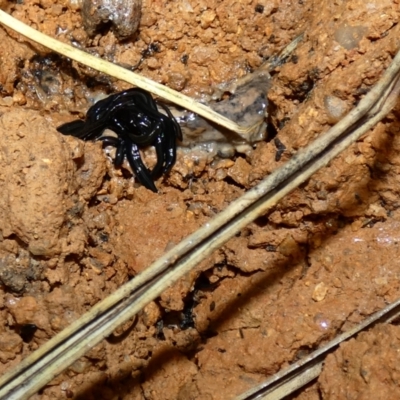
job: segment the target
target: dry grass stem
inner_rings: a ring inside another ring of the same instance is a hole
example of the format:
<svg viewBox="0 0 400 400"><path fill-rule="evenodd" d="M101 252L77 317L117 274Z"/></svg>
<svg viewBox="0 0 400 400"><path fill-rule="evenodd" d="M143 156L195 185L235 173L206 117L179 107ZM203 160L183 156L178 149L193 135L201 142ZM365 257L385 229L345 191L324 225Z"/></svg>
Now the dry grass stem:
<svg viewBox="0 0 400 400"><path fill-rule="evenodd" d="M380 81L346 117L319 138L296 154L292 159L238 199L223 211L197 231L189 236L146 269L107 298L99 303L75 322L21 362L15 369L9 371L0 378L0 399L26 399L44 386L90 349L110 334L120 325L134 316L147 304L159 296L164 290L197 265L203 259L211 254L244 227L259 216L264 214L288 193L292 191L368 131L392 109L400 92L399 78L400 62L400 54L397 55ZM162 87L157 95L165 92L166 88ZM4 13L2 13L0 22L4 23ZM129 72L122 69L125 75Z"/></svg>
<svg viewBox="0 0 400 400"><path fill-rule="evenodd" d="M27 38L36 42L54 51L91 68L148 91L153 94L193 112L225 128L243 135L246 135L253 131L258 125L249 127L243 127L230 120L214 111L210 108L183 94L135 73L124 68L97 57L91 55L83 51L48 36L32 28L4 12L0 9L0 23L14 30Z"/></svg>

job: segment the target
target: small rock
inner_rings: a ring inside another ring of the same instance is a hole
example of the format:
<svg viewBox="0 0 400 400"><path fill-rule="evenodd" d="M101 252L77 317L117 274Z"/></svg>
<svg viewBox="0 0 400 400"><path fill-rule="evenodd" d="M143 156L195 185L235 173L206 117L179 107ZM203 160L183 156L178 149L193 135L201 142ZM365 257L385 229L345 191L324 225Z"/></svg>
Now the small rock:
<svg viewBox="0 0 400 400"><path fill-rule="evenodd" d="M315 286L312 296L312 299L317 302L323 301L328 291L328 288L322 281Z"/></svg>
<svg viewBox="0 0 400 400"><path fill-rule="evenodd" d="M82 13L82 17L85 29L89 36L93 36L97 33L98 29L110 22L111 22L116 36L121 40L127 39L135 33L140 23L141 16L142 0L83 0Z"/></svg>

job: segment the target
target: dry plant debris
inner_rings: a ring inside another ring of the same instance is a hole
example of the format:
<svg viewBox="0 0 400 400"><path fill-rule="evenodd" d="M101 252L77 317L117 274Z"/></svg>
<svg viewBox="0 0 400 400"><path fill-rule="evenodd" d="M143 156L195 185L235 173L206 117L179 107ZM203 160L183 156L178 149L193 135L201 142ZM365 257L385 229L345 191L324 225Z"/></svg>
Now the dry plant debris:
<svg viewBox="0 0 400 400"><path fill-rule="evenodd" d="M65 61L31 46L11 31L0 30L2 60L1 87L1 156L4 163L1 175L2 239L0 243L2 281L0 367L4 373L87 310L148 265L172 245L204 223L259 180L271 172L352 109L379 78L399 49L398 2L376 0L367 11L363 1L334 2L312 0L297 2L243 3L223 2L155 2L153 8L144 5L140 39L136 42L119 45L112 32L88 39L75 3L41 1L7 5L7 11L34 27L69 43L74 41L90 51L120 64L136 65L151 43L157 42L161 48L143 61L140 73L194 96L212 96L213 86L256 67L306 27L306 39L293 58L276 73L270 95L272 123L287 150L277 163L273 142L259 144L252 156L212 162L195 162L182 156L169 180L162 184L162 196L153 195L142 188L133 188L126 178L111 168L98 147L60 139L51 128L86 109L91 96L125 86L73 62L69 71L59 67ZM399 297L400 285L397 272L399 207L398 106L376 127L262 218L249 226L206 261L144 309L130 335L119 343L103 342L37 394L36 399L75 397L96 398L231 398L313 349ZM299 394L298 398L328 398L332 386L339 384L329 378ZM32 324L38 327L30 341L24 341L24 327ZM41 155L47 143L53 143L51 157ZM42 143L39 132L47 125L46 141ZM17 126L26 134L12 139ZM50 193L58 198L45 199ZM376 397L371 386L369 396Z"/></svg>

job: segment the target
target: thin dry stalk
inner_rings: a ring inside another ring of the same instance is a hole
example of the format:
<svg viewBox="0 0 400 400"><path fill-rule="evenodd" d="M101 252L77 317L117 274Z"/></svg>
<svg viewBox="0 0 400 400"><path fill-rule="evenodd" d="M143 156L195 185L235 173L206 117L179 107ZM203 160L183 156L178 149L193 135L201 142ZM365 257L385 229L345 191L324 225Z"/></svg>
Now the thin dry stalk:
<svg viewBox="0 0 400 400"><path fill-rule="evenodd" d="M321 372L324 361L327 355L336 349L343 342L355 336L363 330L368 329L378 323L389 323L400 316L400 299L399 299L367 318L361 323L349 331L338 336L322 347L294 364L280 371L260 384L239 396L234 400L280 400L284 398L307 384L318 377Z"/></svg>
<svg viewBox="0 0 400 400"><path fill-rule="evenodd" d="M258 124L248 127L243 127L221 115L210 108L183 94L160 84L148 78L139 75L129 70L92 55L48 36L17 20L0 9L0 23L14 30L27 38L36 42L54 51L89 67L148 91L153 94L193 112L227 129L242 135L247 135L257 128Z"/></svg>
<svg viewBox="0 0 400 400"><path fill-rule="evenodd" d="M97 305L66 329L50 340L38 350L30 355L15 368L0 377L0 399L27 399L104 338L108 336L120 325L131 318L147 304L158 296L169 286L175 282L254 219L270 210L279 200L309 178L312 174L325 165L370 129L390 111L395 103L400 90L398 79L400 67L400 52L376 86L370 91L354 110L349 113L345 118L311 144L297 153L292 159L238 199L211 221L177 245L145 270Z"/></svg>

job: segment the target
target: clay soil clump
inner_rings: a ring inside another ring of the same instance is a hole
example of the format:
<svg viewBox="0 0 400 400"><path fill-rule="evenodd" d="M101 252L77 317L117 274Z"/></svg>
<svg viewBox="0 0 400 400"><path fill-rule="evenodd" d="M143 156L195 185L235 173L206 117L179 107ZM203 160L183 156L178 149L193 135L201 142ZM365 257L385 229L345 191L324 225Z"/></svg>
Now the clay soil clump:
<svg viewBox="0 0 400 400"><path fill-rule="evenodd" d="M286 148L279 159L275 140L258 142L250 154L236 154L232 159L206 159L178 151L177 163L169 175L155 182L160 191L156 195L135 182L128 165L116 170L99 143L83 142L56 132L56 126L83 116L90 105L103 96L130 86L66 59L28 41L9 29L0 28L0 168L0 374L10 369L138 273L184 237L193 232L345 116L376 83L400 47L400 7L396 0L303 1L165 0L144 1L138 31L122 41L114 27L87 32L78 1L25 0L3 4L7 12L36 29L127 68L204 102L220 95L225 83L254 72L302 32L305 36L293 54L273 72L268 98L269 140L275 135ZM115 332L116 336L130 330L122 341L102 341L31 399L231 399L344 332L400 296L400 106L396 108L367 134L262 217L258 218L181 280ZM341 346L337 352L329 356L319 380L293 396L298 399L399 398L398 326L378 326Z"/></svg>

